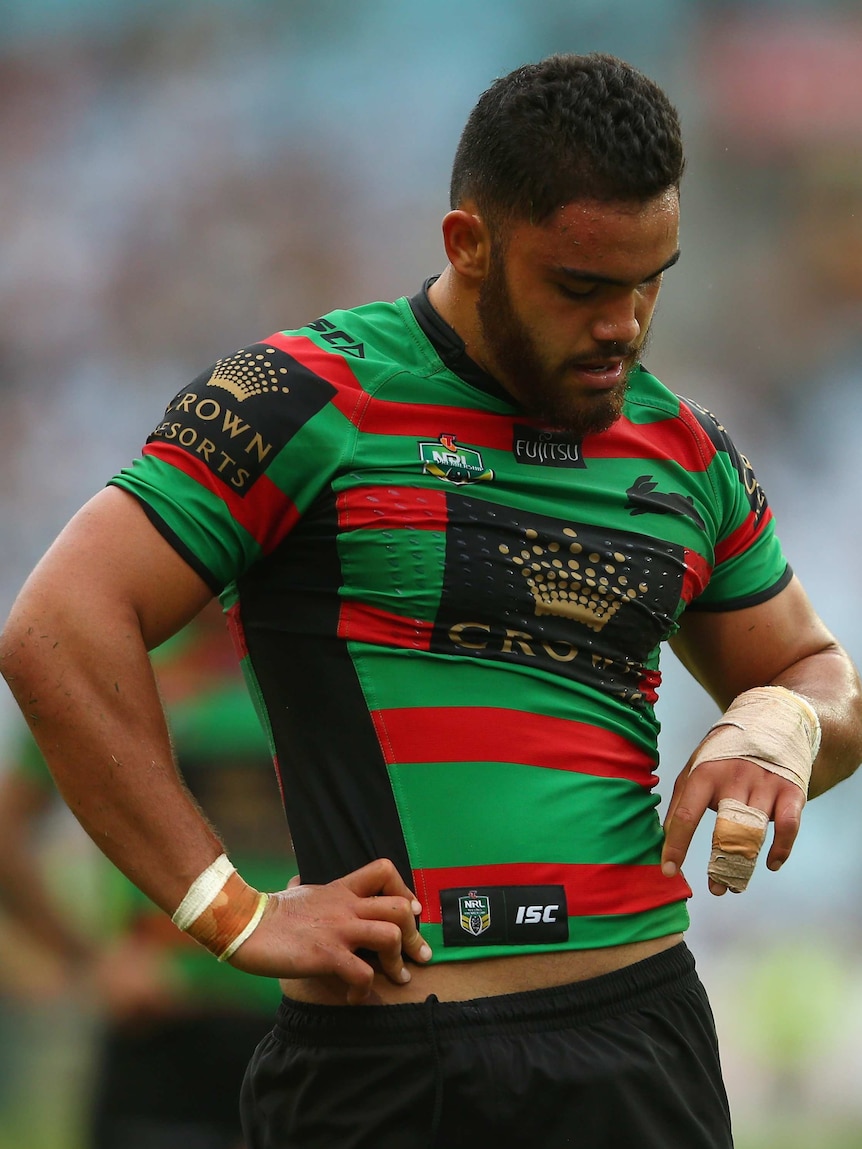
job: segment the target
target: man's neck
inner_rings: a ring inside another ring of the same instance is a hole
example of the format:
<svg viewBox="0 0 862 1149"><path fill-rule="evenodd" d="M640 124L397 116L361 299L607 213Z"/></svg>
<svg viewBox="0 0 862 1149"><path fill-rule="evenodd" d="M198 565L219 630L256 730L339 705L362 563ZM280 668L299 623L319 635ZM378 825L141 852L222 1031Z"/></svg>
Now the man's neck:
<svg viewBox="0 0 862 1149"><path fill-rule="evenodd" d="M430 286L427 294L432 305L437 312L453 329L464 342L466 353L480 365L483 359L477 314L473 295L459 283L458 277L449 265Z"/></svg>

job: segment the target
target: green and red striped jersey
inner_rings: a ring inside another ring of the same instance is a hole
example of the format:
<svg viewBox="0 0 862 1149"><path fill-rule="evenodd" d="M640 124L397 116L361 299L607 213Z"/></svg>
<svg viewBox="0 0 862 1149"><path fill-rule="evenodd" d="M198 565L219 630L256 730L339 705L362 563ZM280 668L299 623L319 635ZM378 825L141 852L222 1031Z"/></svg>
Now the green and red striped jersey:
<svg viewBox="0 0 862 1149"><path fill-rule="evenodd" d="M675 396L641 367L633 372L623 414L610 430L578 440L534 421L474 363L422 294L333 313L300 330L281 332L221 360L178 394L136 461L112 481L138 498L159 530L222 598L274 754L302 879L327 883L379 856L391 858L424 904L421 927L438 961L621 944L686 928L688 884L659 872L662 833L656 808L658 651L685 609L733 610L767 600L791 579L765 498L748 464L713 415Z"/></svg>

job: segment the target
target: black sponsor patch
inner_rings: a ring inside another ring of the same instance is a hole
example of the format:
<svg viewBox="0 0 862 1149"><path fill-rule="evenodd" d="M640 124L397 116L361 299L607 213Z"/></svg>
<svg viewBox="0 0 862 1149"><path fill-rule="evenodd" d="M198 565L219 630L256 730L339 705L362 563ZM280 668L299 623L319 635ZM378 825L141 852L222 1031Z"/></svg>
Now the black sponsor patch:
<svg viewBox="0 0 862 1149"><path fill-rule="evenodd" d="M515 424L513 428L513 456L518 463L564 468L586 468L586 463L582 456L580 442L564 431L543 430L527 425Z"/></svg>
<svg viewBox="0 0 862 1149"><path fill-rule="evenodd" d="M296 432L330 400L336 389L285 352L261 342L222 359L178 393L166 409L164 419L147 439L148 444L163 443L176 446L203 462L214 476L240 496L246 494Z"/></svg>
<svg viewBox="0 0 862 1149"><path fill-rule="evenodd" d="M655 647L673 631L686 570L683 546L629 530L586 524L495 505L456 491L447 496L447 530L444 581L430 646L431 651L520 664L578 680L632 704L643 705L645 664Z"/></svg>
<svg viewBox="0 0 862 1149"><path fill-rule="evenodd" d="M569 940L569 928L565 888L561 885L539 886L488 886L445 889L440 892L444 946L482 945L519 945L553 943Z"/></svg>

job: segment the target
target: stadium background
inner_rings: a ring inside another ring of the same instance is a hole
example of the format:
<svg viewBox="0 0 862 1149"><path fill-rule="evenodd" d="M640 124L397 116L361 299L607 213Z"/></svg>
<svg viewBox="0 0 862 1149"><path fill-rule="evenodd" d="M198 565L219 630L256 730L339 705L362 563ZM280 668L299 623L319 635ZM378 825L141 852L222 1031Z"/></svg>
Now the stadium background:
<svg viewBox="0 0 862 1149"><path fill-rule="evenodd" d="M176 388L217 357L273 330L301 324L330 308L409 293L442 265L439 220L446 209L449 165L460 128L478 93L499 73L555 50L609 50L645 69L663 84L681 109L690 157L683 197L682 262L667 279L647 363L671 388L705 403L727 423L765 487L793 564L828 622L862 662L858 437L862 407L862 19L856 2L676 0L240 0L0 0L0 611L4 617L23 578L68 516L135 452ZM740 1149L848 1149L862 1145L861 774L810 806L794 856L778 876L759 871L745 897L710 898L703 875L710 831L702 827L686 871L695 889L691 941L714 1002ZM85 1000L69 1001L10 925L0 920L0 1149L79 1149L78 1115L93 1024ZM661 714L665 789L715 712L668 656ZM74 862L77 898L85 907L90 849L68 817L59 815L42 841L46 873L59 884ZM11 742L18 724L5 692L0 699L0 747Z"/></svg>

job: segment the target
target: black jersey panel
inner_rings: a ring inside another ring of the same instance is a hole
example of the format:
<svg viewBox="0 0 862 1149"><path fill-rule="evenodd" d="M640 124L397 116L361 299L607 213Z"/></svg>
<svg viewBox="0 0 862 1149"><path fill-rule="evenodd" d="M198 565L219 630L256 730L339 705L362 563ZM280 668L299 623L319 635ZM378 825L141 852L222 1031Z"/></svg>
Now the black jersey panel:
<svg viewBox="0 0 862 1149"><path fill-rule="evenodd" d="M644 705L643 674L653 649L673 631L686 568L683 546L616 527L560 520L534 512L505 508L458 493L447 498L448 524L444 582L430 647L435 652L530 665L570 678L639 706Z"/></svg>
<svg viewBox="0 0 862 1149"><path fill-rule="evenodd" d="M381 857L391 858L407 884L412 886L411 866L386 766L348 646L337 634L341 573L335 541L335 504L330 495L318 503L279 548L251 569L238 583L241 619L250 660L266 707L281 776L286 813L303 882L326 883Z"/></svg>

